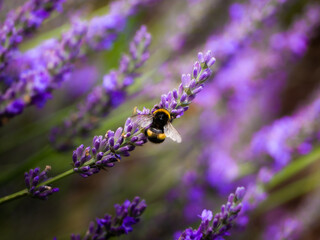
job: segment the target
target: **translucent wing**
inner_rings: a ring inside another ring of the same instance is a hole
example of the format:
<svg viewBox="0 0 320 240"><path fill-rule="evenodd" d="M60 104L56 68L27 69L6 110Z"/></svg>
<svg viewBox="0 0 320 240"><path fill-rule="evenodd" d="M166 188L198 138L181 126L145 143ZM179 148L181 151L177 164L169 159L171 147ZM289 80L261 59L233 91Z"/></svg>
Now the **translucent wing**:
<svg viewBox="0 0 320 240"><path fill-rule="evenodd" d="M177 142L180 143L181 143L181 139L182 141L180 134L178 132L169 121L164 127L164 132L167 138L168 137L172 139L172 140Z"/></svg>
<svg viewBox="0 0 320 240"><path fill-rule="evenodd" d="M133 123L138 125L139 127L144 128L149 127L151 124L153 120L153 116L149 114L138 114L136 115L135 115L131 117L130 118Z"/></svg>

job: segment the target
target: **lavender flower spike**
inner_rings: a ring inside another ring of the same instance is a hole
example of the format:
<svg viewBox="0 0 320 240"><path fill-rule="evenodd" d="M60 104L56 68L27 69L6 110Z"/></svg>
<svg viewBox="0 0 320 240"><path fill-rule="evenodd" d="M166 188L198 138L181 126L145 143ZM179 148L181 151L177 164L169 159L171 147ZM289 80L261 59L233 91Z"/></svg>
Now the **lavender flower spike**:
<svg viewBox="0 0 320 240"><path fill-rule="evenodd" d="M140 217L143 213L147 206L144 200L140 200L140 197L135 197L131 203L128 199L121 205L117 204L114 206L116 210L116 216L112 217L111 215L107 214L102 218L97 218L95 222L91 222L88 230L86 234L82 237L79 235L71 234L71 240L90 240L88 239L103 240L108 239L115 236L119 236L125 234L127 234L133 230L132 226L140 221Z"/></svg>
<svg viewBox="0 0 320 240"><path fill-rule="evenodd" d="M83 145L79 146L73 153L73 161L74 171L79 173L82 177L87 177L99 172L102 169L113 167L116 161L120 161L121 156L129 156L129 152L135 149L136 146L141 146L147 142L147 138L144 134L144 129L140 129L137 125L128 118L123 128L119 127L116 132L109 130L104 136L94 136L92 147L85 148ZM151 111L154 111L159 108L167 108L171 113L173 119L182 116L184 112L188 109L188 106L199 92L201 91L206 80L208 80L212 72L209 67L213 65L215 60L211 55L210 50L204 55L199 52L199 62L194 63L194 66L197 70L197 74L194 74L195 78L191 78L191 75L182 75L183 83L181 83L178 90L174 90L165 95L162 95L160 104L154 106L154 107ZM144 109L142 112L138 111L138 114L150 113L149 109Z"/></svg>
<svg viewBox="0 0 320 240"><path fill-rule="evenodd" d="M51 186L41 185L39 187L39 183L40 184L48 179L47 173L51 170L51 166L46 166L46 168L41 172L40 173L40 168L31 169L29 172L25 172L25 183L29 193L32 197L37 198L44 200L47 200L49 195L50 196L54 193L59 191L59 188L52 188Z"/></svg>
<svg viewBox="0 0 320 240"><path fill-rule="evenodd" d="M99 118L104 117L109 114L112 110L124 102L127 95L127 88L133 83L136 78L140 76L138 72L139 69L149 57L149 50L148 50L151 40L151 36L147 31L146 27L142 26L136 33L130 44L130 54L128 55L123 54L118 69L110 72L103 77L103 83L92 90L88 95L86 101L78 105L78 111L73 113L64 121L63 125L55 128L51 131L50 140L58 150L65 150L74 147L73 140L77 135L87 135L92 130L98 126Z"/></svg>
<svg viewBox="0 0 320 240"><path fill-rule="evenodd" d="M79 54L82 43L82 39L87 30L87 26L81 21L78 20L73 22L71 30L63 34L60 41L53 39L49 40L44 44L27 52L25 57L29 59L30 66L25 70L20 73L20 79L11 85L1 97L0 102L0 126L11 118L21 113L25 107L32 105L36 105L41 108L51 96L51 92L55 89L58 88L65 79L68 73L70 73L72 66L71 62L74 61Z"/></svg>
<svg viewBox="0 0 320 240"><path fill-rule="evenodd" d="M70 29L62 35L61 40L53 39L46 41L39 46L23 54L19 52L14 60L20 63L16 66L12 66L16 71L13 83L4 93L0 98L0 126L5 123L11 118L22 113L25 107L32 105L42 107L51 96L51 92L59 87L68 78L73 67L73 62L87 53L95 49L109 49L119 33L123 28L127 18L135 12L139 6L148 4L151 0L141 0L133 1L121 0L111 4L110 9L110 13L100 17L92 19L90 22L77 20L74 20ZM147 55L143 55L142 60L146 61Z"/></svg>
<svg viewBox="0 0 320 240"><path fill-rule="evenodd" d="M29 0L20 8L15 11L8 14L6 20L0 28L0 72L4 69L7 64L13 49L21 42L26 35L28 35L39 27L43 21L45 19L49 17L51 12L55 10L61 10L62 6L61 5L65 0Z"/></svg>
<svg viewBox="0 0 320 240"><path fill-rule="evenodd" d="M205 55L201 52L198 53L198 60L194 64L192 74L182 74L181 80L181 84L179 85L178 90L174 89L168 93L161 96L161 100L159 104L154 106L154 108L150 111L153 112L159 108L165 108L169 110L171 114L173 119L181 117L188 108L189 105L196 96L203 88L205 83L210 77L212 73L210 67L215 63L216 59L212 55L210 49Z"/></svg>
<svg viewBox="0 0 320 240"><path fill-rule="evenodd" d="M203 240L201 239L211 240L222 239L223 236L229 235L229 231L234 221L237 217L242 208L241 202L244 196L245 192L245 187L237 187L235 194L232 193L229 195L227 203L221 207L221 212L218 213L213 217L212 211L204 209L200 217L201 217L201 222L200 226L196 229L189 228L184 231L179 238L179 240Z"/></svg>

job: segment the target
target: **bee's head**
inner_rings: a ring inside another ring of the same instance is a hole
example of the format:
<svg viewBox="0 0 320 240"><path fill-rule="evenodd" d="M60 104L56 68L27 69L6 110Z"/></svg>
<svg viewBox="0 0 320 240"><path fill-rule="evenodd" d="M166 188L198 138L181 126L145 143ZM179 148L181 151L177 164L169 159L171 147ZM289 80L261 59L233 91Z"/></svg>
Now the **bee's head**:
<svg viewBox="0 0 320 240"><path fill-rule="evenodd" d="M169 112L165 109L159 109L153 112L154 115L154 118L155 122L159 124L164 125L169 121L171 120L171 116Z"/></svg>
<svg viewBox="0 0 320 240"><path fill-rule="evenodd" d="M168 116L167 115L162 113L163 114L157 114L158 117L160 121L167 121L168 120Z"/></svg>

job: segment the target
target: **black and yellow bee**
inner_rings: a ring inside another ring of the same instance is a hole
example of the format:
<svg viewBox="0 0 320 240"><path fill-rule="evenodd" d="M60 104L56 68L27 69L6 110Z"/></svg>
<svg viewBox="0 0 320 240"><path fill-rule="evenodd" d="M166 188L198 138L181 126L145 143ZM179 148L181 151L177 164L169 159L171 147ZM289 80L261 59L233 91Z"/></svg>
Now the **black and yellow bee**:
<svg viewBox="0 0 320 240"><path fill-rule="evenodd" d="M131 117L132 122L136 123L140 127L145 129L144 133L148 139L150 141L154 143L161 143L168 137L175 141L179 143L181 142L181 137L177 130L173 127L171 123L173 119L169 111L165 108L161 108L156 110L151 114L136 114Z"/></svg>

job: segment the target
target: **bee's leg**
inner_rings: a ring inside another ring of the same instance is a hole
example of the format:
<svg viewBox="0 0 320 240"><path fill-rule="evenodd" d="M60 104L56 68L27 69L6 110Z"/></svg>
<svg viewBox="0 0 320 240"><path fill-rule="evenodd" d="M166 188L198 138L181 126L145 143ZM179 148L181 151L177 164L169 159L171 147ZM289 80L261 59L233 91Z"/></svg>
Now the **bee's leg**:
<svg viewBox="0 0 320 240"><path fill-rule="evenodd" d="M136 115L137 113L137 109L138 109L136 105L133 110L133 115Z"/></svg>

